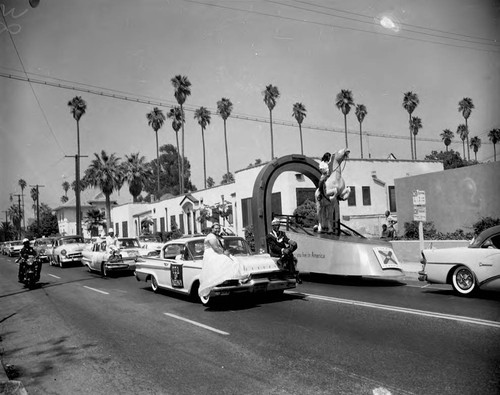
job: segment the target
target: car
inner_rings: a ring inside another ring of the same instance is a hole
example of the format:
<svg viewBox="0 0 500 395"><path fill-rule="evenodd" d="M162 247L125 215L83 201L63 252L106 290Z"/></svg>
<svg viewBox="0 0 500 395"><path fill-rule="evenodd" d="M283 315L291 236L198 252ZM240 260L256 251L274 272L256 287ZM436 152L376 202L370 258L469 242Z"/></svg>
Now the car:
<svg viewBox="0 0 500 395"><path fill-rule="evenodd" d="M296 279L294 274L280 269L268 253L254 254L246 240L237 236L231 236L223 237L224 246L239 264L244 277L240 278L230 278L213 288L207 297L199 298L198 293L200 276L202 269L205 236L198 237L182 238L169 241L164 244L158 257L144 257L137 261L135 275L137 280L149 282L153 292L163 289L187 295L196 300L200 300L207 307L220 297L237 294L248 294L270 292L277 294L283 293L285 289L296 288Z"/></svg>
<svg viewBox="0 0 500 395"><path fill-rule="evenodd" d="M7 254L9 257L18 256L23 246L22 240L14 240L16 241L11 241L7 249Z"/></svg>
<svg viewBox="0 0 500 395"><path fill-rule="evenodd" d="M49 254L51 250L53 241L54 238L48 237L41 237L43 238L38 238L34 240L34 244L33 247L37 253L37 254L42 261L49 261Z"/></svg>
<svg viewBox="0 0 500 395"><path fill-rule="evenodd" d="M0 253L3 255L7 255L7 251L10 243L10 241L4 241L6 242L2 242L2 244L0 246Z"/></svg>
<svg viewBox="0 0 500 395"><path fill-rule="evenodd" d="M147 235L142 235L138 237L141 248L145 249L146 251L145 253L141 253L141 255L154 256L158 256L161 249L164 243L159 236Z"/></svg>
<svg viewBox="0 0 500 395"><path fill-rule="evenodd" d="M82 252L85 246L84 237L77 235L70 236L64 236L56 237L53 241L52 247L49 251L49 261L50 265L58 266L62 268L64 265L75 262L81 263L82 257Z"/></svg>
<svg viewBox="0 0 500 395"><path fill-rule="evenodd" d="M419 273L419 280L434 284L451 284L455 292L461 296L471 295L480 289L500 291L500 224L485 230L472 240L468 247L463 247L436 249L423 249L422 254L422 269Z"/></svg>
<svg viewBox="0 0 500 395"><path fill-rule="evenodd" d="M106 248L106 240L103 238L97 240L91 244L87 244L82 253L82 263L87 266L89 272L100 272L103 277L107 277L114 272L120 272L127 271L132 273L136 268L135 263L140 256L139 253L140 248L138 240L134 238L119 238L120 248L114 252L109 252Z"/></svg>

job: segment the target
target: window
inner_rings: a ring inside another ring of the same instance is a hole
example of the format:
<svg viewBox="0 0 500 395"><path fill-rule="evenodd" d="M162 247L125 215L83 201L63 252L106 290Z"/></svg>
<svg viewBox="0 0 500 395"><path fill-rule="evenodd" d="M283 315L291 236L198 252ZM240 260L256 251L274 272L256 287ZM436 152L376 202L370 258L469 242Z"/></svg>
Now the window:
<svg viewBox="0 0 500 395"><path fill-rule="evenodd" d="M182 247L181 245L176 244L172 244L167 246L166 245L164 252L164 257L169 259L173 259L178 255L181 253Z"/></svg>
<svg viewBox="0 0 500 395"><path fill-rule="evenodd" d="M351 191L347 201L349 207L350 206L356 206L356 197L355 188L354 186L350 186L350 189Z"/></svg>
<svg viewBox="0 0 500 395"><path fill-rule="evenodd" d="M127 221L122 221L122 237L128 237L128 226Z"/></svg>
<svg viewBox="0 0 500 395"><path fill-rule="evenodd" d="M179 222L180 226L179 228L182 234L184 234L185 230L184 229L184 216L181 212L181 214L179 214Z"/></svg>
<svg viewBox="0 0 500 395"><path fill-rule="evenodd" d="M315 195L314 197L315 192L315 188L297 188L296 191L296 201L297 207L305 203L306 200L309 200L314 203L315 201Z"/></svg>
<svg viewBox="0 0 500 395"><path fill-rule="evenodd" d="M246 227L252 224L252 206L251 202L252 198L241 199L242 215L243 227Z"/></svg>
<svg viewBox="0 0 500 395"><path fill-rule="evenodd" d="M191 234L192 234L191 219L191 212L187 212L186 215L187 224L188 232L186 233Z"/></svg>
<svg viewBox="0 0 500 395"><path fill-rule="evenodd" d="M389 197L389 211L392 213L396 213L397 211L396 203L395 186L390 186L388 187Z"/></svg>
<svg viewBox="0 0 500 395"><path fill-rule="evenodd" d="M273 213L273 217L275 215L283 214L282 213L281 194L282 193L278 192L276 193L272 193L271 200L271 212Z"/></svg>
<svg viewBox="0 0 500 395"><path fill-rule="evenodd" d="M170 226L171 230L173 230L177 229L176 221L175 216L176 215L171 215L170 218Z"/></svg>
<svg viewBox="0 0 500 395"><path fill-rule="evenodd" d="M371 201L370 188L369 186L364 186L363 185L362 190L363 206L369 206L371 205Z"/></svg>
<svg viewBox="0 0 500 395"><path fill-rule="evenodd" d="M165 232L165 219L166 218L162 217L160 219L160 230L162 233Z"/></svg>

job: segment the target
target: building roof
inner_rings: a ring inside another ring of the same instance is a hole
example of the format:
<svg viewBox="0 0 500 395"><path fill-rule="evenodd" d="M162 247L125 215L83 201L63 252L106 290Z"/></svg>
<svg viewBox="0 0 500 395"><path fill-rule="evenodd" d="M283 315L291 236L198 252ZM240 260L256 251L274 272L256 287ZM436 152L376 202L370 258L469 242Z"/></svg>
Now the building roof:
<svg viewBox="0 0 500 395"><path fill-rule="evenodd" d="M106 199L104 193L98 189L94 188L89 188L82 191L80 195L81 207L88 208L92 207L99 203L105 203ZM118 193L112 193L110 197L111 203L113 205L118 205L132 202L133 198L129 193L121 194L119 190ZM55 208L56 211L65 208L76 208L76 196L74 196L65 203Z"/></svg>

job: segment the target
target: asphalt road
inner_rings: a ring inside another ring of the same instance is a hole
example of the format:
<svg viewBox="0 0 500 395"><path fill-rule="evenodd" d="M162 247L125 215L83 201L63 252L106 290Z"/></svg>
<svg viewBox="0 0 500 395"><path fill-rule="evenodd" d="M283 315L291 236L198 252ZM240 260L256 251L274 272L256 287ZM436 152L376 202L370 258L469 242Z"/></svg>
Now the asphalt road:
<svg viewBox="0 0 500 395"><path fill-rule="evenodd" d="M80 266L61 269L44 264L40 287L29 291L16 281L17 267L13 258L0 256L0 328L2 361L12 378L22 381L29 394L358 394L499 394L500 383L500 299L498 294L481 294L475 298L456 297L447 286L424 287L417 281L391 282L337 278L308 278L294 291L273 299L263 298L237 299L210 309L175 294L164 292L155 295L145 283L138 283L133 276L102 278Z"/></svg>

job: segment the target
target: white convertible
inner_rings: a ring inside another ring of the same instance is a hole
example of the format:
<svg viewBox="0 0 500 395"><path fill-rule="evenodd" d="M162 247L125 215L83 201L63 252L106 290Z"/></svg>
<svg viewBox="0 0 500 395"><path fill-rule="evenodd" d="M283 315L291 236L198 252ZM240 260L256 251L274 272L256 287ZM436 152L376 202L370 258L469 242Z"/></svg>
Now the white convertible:
<svg viewBox="0 0 500 395"><path fill-rule="evenodd" d="M105 239L99 239L92 243L87 245L82 254L82 263L87 266L90 272L95 271L100 272L105 277L109 276L112 272L125 271L134 272L136 263L140 256L139 252L140 248L137 239L131 238L118 238L120 248L112 252L106 251L106 243Z"/></svg>
<svg viewBox="0 0 500 395"><path fill-rule="evenodd" d="M199 279L202 269L204 246L204 237L196 237L184 238L168 241L162 248L159 257L144 257L136 263L135 275L138 281L149 281L154 292L156 292L161 288L189 295L195 300L198 300ZM283 293L284 289L296 288L296 280L294 274L280 270L269 254L253 254L247 242L243 238L235 236L223 237L225 247L231 254L234 260L239 264L242 277L238 278L230 278L213 288L209 296L200 299L204 305L210 304L215 297L225 296L233 294L270 292L277 293Z"/></svg>

